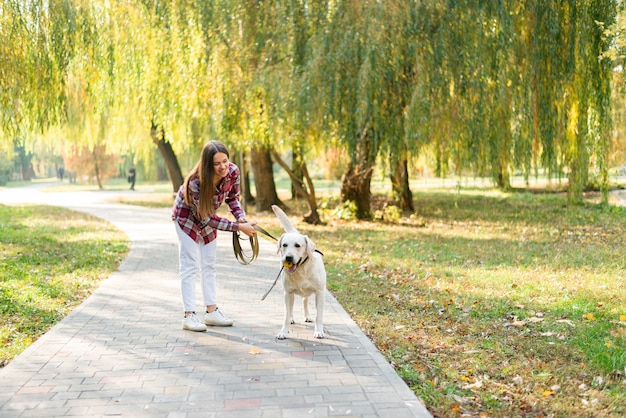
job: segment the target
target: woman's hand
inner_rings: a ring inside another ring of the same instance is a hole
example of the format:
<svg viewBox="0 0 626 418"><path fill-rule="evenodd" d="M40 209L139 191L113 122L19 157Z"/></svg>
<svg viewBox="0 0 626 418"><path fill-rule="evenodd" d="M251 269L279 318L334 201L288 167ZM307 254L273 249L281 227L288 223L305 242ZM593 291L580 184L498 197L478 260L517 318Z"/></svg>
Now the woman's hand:
<svg viewBox="0 0 626 418"><path fill-rule="evenodd" d="M244 233L248 236L256 235L257 231L254 227L255 224L256 226L256 222L247 222L247 221L243 223L239 223L238 230Z"/></svg>

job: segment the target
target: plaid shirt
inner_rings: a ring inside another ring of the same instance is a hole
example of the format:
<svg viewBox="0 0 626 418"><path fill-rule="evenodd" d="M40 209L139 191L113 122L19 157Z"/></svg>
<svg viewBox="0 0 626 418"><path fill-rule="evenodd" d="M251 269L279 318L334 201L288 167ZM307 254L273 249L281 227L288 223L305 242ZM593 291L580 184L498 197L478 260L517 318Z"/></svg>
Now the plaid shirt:
<svg viewBox="0 0 626 418"><path fill-rule="evenodd" d="M172 220L177 221L183 231L187 234L196 242L206 244L216 239L218 230L229 231L238 231L239 223L230 221L215 214L211 217L203 220L198 217L197 210L200 194L199 179L196 175L189 181L190 197L192 201L192 207L186 204L184 198L184 184L180 187L173 206ZM240 172L237 166L231 162L226 176L215 189L214 193L213 206L216 211L224 201L228 204L231 213L237 220L246 216L240 205Z"/></svg>

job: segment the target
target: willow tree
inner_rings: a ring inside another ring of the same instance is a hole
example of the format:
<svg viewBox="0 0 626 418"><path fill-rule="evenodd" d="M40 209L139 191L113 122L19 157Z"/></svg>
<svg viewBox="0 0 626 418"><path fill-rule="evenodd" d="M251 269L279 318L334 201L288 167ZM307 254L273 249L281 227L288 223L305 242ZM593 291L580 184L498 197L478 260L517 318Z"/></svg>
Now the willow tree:
<svg viewBox="0 0 626 418"><path fill-rule="evenodd" d="M310 99L313 91L317 88L312 75L311 66L321 45L328 22L332 2L326 1L307 2L299 0L285 0L283 33L287 36L279 38L283 41L284 61L281 70L272 72L270 85L275 87L268 89L270 99L269 106L270 117L268 127L273 134L273 144L272 155L274 162L278 163L290 177L292 185L292 197L304 199L309 207L309 212L305 214L303 220L308 223L317 224L322 221L319 215L315 188L307 166L307 159L312 153L321 151L330 145L324 134L314 102ZM280 155L291 154L291 166Z"/></svg>
<svg viewBox="0 0 626 418"><path fill-rule="evenodd" d="M0 6L0 94L0 146L11 155L14 148L23 150L25 156L32 155L32 141L34 134L43 132L50 126L62 122L65 101L64 88L64 73L73 50L65 35L73 30L75 23L70 1L16 1L6 0ZM27 167L30 160L26 159L22 161L23 169Z"/></svg>
<svg viewBox="0 0 626 418"><path fill-rule="evenodd" d="M403 44L411 2L405 1L382 2L346 0L338 3L329 21L323 44L312 68L317 91L314 97L324 115L325 128L329 134L336 136L349 153L350 161L341 185L341 200L354 202L356 206L356 217L362 219L371 217L371 181L377 157L382 145L387 144L389 150L404 152L403 111L408 98L407 88L414 71L407 62Z"/></svg>
<svg viewBox="0 0 626 418"><path fill-rule="evenodd" d="M285 143L278 139L291 137L291 110L287 106L292 92L291 67L293 60L291 45L295 28L292 19L296 4L293 0L252 2L239 0L225 0L216 3L216 22L214 35L219 41L214 59L219 65L216 81L222 90L220 133L242 148L249 149L256 190L255 202L258 211L269 210L272 204L281 204L274 181L272 156L273 149Z"/></svg>
<svg viewBox="0 0 626 418"><path fill-rule="evenodd" d="M215 42L215 48L211 53L210 59L213 67L211 78L217 89L215 122L218 136L227 142L235 144L239 150L250 149L255 182L258 186L256 204L267 209L278 200L271 172L271 159L265 136L263 104L263 89L258 87L255 83L257 72L264 62L262 52L267 40L264 34L264 29L259 20L263 11L260 4L235 0L223 0L213 3L208 32ZM241 169L245 170L245 161L240 161Z"/></svg>
<svg viewBox="0 0 626 418"><path fill-rule="evenodd" d="M120 87L126 90L125 100L138 112L145 134L158 149L164 160L174 191L183 183L183 176L176 152L181 151L200 142L199 134L192 130L192 124L197 123L193 115L200 112L201 107L207 104L197 99L202 86L203 75L206 74L205 43L201 31L201 25L194 2L155 2L134 5L132 25L136 30L130 37L120 38L120 56L117 75ZM126 25L123 20L118 22L118 30L123 33ZM127 106L120 106L120 110L127 110ZM146 150L146 141L143 147L139 148ZM126 7L121 1L120 7ZM128 88L123 83L129 83Z"/></svg>
<svg viewBox="0 0 626 418"><path fill-rule="evenodd" d="M598 57L610 41L603 29L614 20L615 1L577 1L547 2L538 0L491 2L454 1L442 0L420 4L418 74L407 116L407 138L431 149L436 158L437 174L445 176L451 163L459 176L466 172L490 176L499 187L508 189L511 170L522 170L527 179L530 172L545 169L550 177L567 172L571 202L580 201L590 171L596 171L605 189L607 145L610 122L609 61Z"/></svg>

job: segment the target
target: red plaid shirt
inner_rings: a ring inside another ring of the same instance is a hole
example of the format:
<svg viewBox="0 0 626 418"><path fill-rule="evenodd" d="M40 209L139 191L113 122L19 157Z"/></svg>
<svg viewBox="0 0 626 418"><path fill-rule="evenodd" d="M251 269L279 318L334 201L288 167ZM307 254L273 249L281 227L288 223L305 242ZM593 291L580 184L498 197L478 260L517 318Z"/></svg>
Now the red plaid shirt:
<svg viewBox="0 0 626 418"><path fill-rule="evenodd" d="M197 210L200 195L199 178L196 176L189 181L190 197L193 205L189 206L184 201L184 184L180 187L173 206L172 220L177 221L183 231L187 234L196 242L206 244L216 239L218 230L231 231L238 231L239 223L230 221L215 214L211 217L203 220L198 217ZM240 172L237 166L231 162L227 174L220 184L215 187L213 206L216 211L224 201L228 204L231 214L238 220L246 215L240 205Z"/></svg>

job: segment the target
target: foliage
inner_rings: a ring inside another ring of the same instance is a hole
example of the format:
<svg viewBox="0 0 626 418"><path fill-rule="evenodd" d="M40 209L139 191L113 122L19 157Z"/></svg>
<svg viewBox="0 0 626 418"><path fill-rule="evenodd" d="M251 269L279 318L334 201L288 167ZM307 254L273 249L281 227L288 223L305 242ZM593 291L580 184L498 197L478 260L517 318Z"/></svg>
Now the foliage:
<svg viewBox="0 0 626 418"><path fill-rule="evenodd" d="M77 306L118 266L128 250L128 241L109 225L90 216L55 207L43 206L31 206L9 207L0 204L0 278L0 366L3 366Z"/></svg>
<svg viewBox="0 0 626 418"><path fill-rule="evenodd" d="M582 194L591 174L607 197L614 82L613 67L622 61L621 2L614 0L570 0L555 2L536 0L486 2L441 0L418 2L410 0L270 1L223 0L207 2L188 0L144 1L6 0L0 8L0 56L5 64L0 72L0 136L4 145L18 136L30 150L37 134L59 147L66 142L92 149L106 145L112 153L131 154L149 164L154 150L149 128L156 125L187 167L194 163L199 148L207 138L216 137L245 152L258 144L296 151L300 157L338 146L351 158L343 183L356 183L354 200L369 193L369 175L378 158L392 174L399 164L421 154L433 155L437 175L470 172L491 177L496 185L507 190L511 173L521 171L527 178L546 168L552 177L568 176L570 203L582 204ZM367 214L370 210L358 206L357 214ZM46 135L52 128L64 135Z"/></svg>
<svg viewBox="0 0 626 418"><path fill-rule="evenodd" d="M0 151L0 186L4 186L8 181L13 170L13 160L9 158L6 153Z"/></svg>
<svg viewBox="0 0 626 418"><path fill-rule="evenodd" d="M88 182L94 182L102 189L105 180L118 175L118 165L120 158L107 152L106 146L96 146L91 149L84 147L73 147L67 150L63 157L68 171L73 173L81 178L86 178Z"/></svg>

